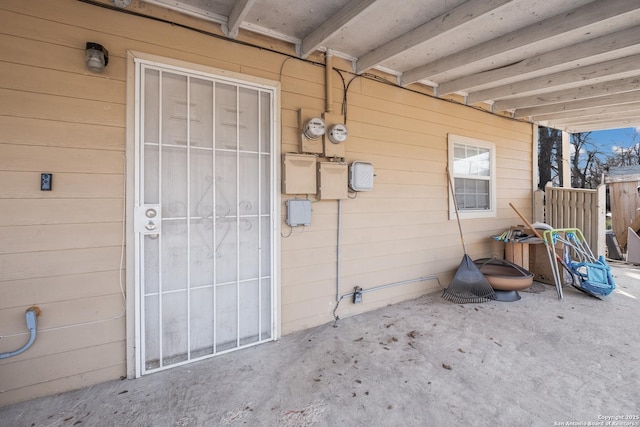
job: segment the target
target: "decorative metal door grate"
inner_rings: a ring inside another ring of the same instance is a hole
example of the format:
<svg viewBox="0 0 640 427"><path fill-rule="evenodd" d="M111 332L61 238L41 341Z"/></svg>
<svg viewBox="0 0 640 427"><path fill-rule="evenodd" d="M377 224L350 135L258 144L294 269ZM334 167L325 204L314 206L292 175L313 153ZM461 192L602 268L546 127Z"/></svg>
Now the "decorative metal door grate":
<svg viewBox="0 0 640 427"><path fill-rule="evenodd" d="M273 133L275 89L136 60L137 105L136 118L136 247L139 312L139 375L271 340L274 336L273 245L274 226Z"/></svg>

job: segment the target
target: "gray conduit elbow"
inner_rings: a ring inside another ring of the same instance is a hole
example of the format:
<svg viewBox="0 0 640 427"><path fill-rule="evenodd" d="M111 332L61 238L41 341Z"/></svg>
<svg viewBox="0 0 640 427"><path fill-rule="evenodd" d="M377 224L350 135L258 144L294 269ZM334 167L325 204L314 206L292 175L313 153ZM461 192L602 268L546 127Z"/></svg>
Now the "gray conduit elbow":
<svg viewBox="0 0 640 427"><path fill-rule="evenodd" d="M33 306L28 308L25 315L26 319L26 324L30 334L29 340L24 346L19 349L12 352L0 353L0 359L3 359L19 355L28 349L35 342L36 336L37 321L36 318L40 315L40 310L37 306Z"/></svg>

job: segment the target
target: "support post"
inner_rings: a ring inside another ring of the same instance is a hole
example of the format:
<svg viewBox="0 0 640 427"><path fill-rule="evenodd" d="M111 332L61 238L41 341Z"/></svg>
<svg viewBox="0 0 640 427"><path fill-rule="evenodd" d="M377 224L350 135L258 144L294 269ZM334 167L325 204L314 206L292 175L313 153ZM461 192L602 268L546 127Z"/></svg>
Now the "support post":
<svg viewBox="0 0 640 427"><path fill-rule="evenodd" d="M563 184L563 188L572 188L571 180L570 155L570 138L571 134L565 131L562 131L562 165L561 165Z"/></svg>

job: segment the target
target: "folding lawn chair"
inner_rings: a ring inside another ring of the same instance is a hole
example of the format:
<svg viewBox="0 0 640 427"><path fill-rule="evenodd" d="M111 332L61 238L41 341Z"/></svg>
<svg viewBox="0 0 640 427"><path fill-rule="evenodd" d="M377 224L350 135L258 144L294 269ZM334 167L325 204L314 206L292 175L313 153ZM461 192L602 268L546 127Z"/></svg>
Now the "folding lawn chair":
<svg viewBox="0 0 640 427"><path fill-rule="evenodd" d="M595 257L579 228L566 228L546 230L543 234L553 273L559 299L563 299L562 286L562 278L560 272L560 266L564 264L572 275L572 286L592 296L599 298L610 294L615 288L615 283L609 267L603 256ZM564 258L560 258L556 250L556 243L562 243L564 248Z"/></svg>

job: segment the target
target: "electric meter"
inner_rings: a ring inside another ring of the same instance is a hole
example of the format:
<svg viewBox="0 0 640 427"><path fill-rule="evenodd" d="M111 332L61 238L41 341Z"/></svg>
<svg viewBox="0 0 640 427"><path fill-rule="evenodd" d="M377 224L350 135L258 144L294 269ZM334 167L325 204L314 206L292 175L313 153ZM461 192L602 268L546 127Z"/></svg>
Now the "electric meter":
<svg viewBox="0 0 640 427"><path fill-rule="evenodd" d="M329 139L332 143L337 144L344 142L348 136L348 132L346 126L342 124L335 124L329 127Z"/></svg>
<svg viewBox="0 0 640 427"><path fill-rule="evenodd" d="M304 125L303 133L306 138L311 139L316 139L324 135L326 131L326 126L324 120L321 118L316 117L308 120Z"/></svg>

